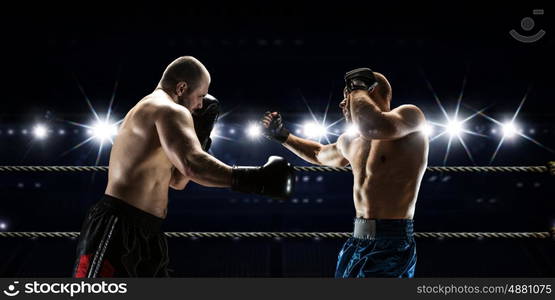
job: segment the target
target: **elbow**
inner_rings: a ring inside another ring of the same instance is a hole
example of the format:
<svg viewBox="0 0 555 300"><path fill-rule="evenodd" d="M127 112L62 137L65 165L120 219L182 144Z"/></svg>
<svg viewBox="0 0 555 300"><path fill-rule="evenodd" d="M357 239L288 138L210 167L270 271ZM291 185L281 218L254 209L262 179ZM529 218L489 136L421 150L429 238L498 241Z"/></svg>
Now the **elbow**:
<svg viewBox="0 0 555 300"><path fill-rule="evenodd" d="M186 183L171 183L170 186L172 189L177 190L184 190L186 186Z"/></svg>
<svg viewBox="0 0 555 300"><path fill-rule="evenodd" d="M170 187L175 190L184 190L187 185L189 181L189 179L181 179L183 180L172 182L174 183L170 184Z"/></svg>
<svg viewBox="0 0 555 300"><path fill-rule="evenodd" d="M170 187L175 190L181 190L185 189L186 186L189 181L189 178L183 175L178 169L174 169L172 172L171 179L170 177L169 187Z"/></svg>
<svg viewBox="0 0 555 300"><path fill-rule="evenodd" d="M185 162L183 164L183 169L182 174L186 177L193 178L197 178L200 173L201 173L201 166L200 162L204 160L203 159L204 155L207 155L203 152L200 151L196 152L192 152L188 154L185 158Z"/></svg>

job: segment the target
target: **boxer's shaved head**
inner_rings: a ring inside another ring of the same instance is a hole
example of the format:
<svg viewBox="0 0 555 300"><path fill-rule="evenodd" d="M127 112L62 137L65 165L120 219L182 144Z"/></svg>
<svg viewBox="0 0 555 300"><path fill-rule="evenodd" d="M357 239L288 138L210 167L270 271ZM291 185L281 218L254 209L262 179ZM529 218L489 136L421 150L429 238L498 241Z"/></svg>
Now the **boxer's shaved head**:
<svg viewBox="0 0 555 300"><path fill-rule="evenodd" d="M203 64L195 58L191 56L183 56L176 59L168 65L161 78L160 84L164 90L174 90L179 82L187 82L187 90L190 92L198 88L203 79L208 79L210 82L210 77L209 73Z"/></svg>
<svg viewBox="0 0 555 300"><path fill-rule="evenodd" d="M191 56L183 56L176 59L168 65L162 76L162 78L158 86L160 87L173 98L176 103L184 106L192 112L202 108L202 98L207 94L211 79L209 73L203 64L198 60Z"/></svg>

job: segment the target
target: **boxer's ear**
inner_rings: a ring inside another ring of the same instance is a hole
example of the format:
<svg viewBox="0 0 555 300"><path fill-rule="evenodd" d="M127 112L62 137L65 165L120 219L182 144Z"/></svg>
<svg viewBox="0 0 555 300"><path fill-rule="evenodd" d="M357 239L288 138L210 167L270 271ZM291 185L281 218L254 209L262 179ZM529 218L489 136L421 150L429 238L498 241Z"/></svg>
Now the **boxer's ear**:
<svg viewBox="0 0 555 300"><path fill-rule="evenodd" d="M188 87L187 82L183 81L181 81L177 83L176 88L176 94L179 96L181 96L186 93Z"/></svg>

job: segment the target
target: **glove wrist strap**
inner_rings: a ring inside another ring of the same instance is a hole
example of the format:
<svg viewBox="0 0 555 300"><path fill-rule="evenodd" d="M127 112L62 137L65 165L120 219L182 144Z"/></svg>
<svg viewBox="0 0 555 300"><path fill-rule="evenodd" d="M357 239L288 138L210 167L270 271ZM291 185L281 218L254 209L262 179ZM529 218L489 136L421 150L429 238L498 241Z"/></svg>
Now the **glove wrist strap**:
<svg viewBox="0 0 555 300"><path fill-rule="evenodd" d="M279 142L281 143L285 143L290 133L285 127L283 127L274 135L274 139Z"/></svg>

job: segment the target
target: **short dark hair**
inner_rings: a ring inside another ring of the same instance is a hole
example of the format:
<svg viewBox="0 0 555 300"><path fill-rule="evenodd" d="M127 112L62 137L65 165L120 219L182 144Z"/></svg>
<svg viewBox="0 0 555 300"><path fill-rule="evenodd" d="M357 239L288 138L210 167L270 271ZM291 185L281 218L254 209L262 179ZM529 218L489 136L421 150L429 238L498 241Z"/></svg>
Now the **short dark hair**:
<svg viewBox="0 0 555 300"><path fill-rule="evenodd" d="M168 65L163 74L160 83L164 89L174 89L177 83L183 81L187 83L189 91L195 90L199 85L202 78L208 72L201 62L192 56L183 56L176 59Z"/></svg>

